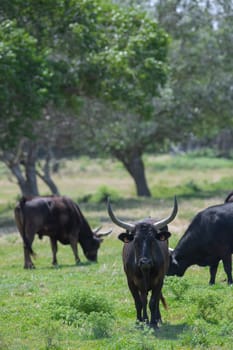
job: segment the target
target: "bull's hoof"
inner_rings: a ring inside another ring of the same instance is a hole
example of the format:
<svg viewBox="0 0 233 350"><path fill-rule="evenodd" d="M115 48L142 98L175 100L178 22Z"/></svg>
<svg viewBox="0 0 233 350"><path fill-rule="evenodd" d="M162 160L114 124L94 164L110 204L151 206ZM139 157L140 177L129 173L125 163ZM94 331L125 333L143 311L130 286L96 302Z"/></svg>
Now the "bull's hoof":
<svg viewBox="0 0 233 350"><path fill-rule="evenodd" d="M140 320L136 320L135 325L137 328L141 328L142 324L142 321Z"/></svg>
<svg viewBox="0 0 233 350"><path fill-rule="evenodd" d="M149 321L147 320L139 320L137 319L135 323L136 328L139 329L144 329L149 326Z"/></svg>
<svg viewBox="0 0 233 350"><path fill-rule="evenodd" d="M53 267L56 269L58 269L60 267L58 263L52 263Z"/></svg>
<svg viewBox="0 0 233 350"><path fill-rule="evenodd" d="M79 259L77 260L76 261L76 265L80 265L81 264L81 260Z"/></svg>
<svg viewBox="0 0 233 350"><path fill-rule="evenodd" d="M149 324L150 328L151 328L155 330L158 330L159 328L159 327L158 323L151 323Z"/></svg>
<svg viewBox="0 0 233 350"><path fill-rule="evenodd" d="M35 269L35 266L32 264L26 264L25 266L24 264L24 269Z"/></svg>
<svg viewBox="0 0 233 350"><path fill-rule="evenodd" d="M161 323L163 323L161 318L157 319L153 321L150 322L150 327L154 329L159 329L159 326L163 324Z"/></svg>

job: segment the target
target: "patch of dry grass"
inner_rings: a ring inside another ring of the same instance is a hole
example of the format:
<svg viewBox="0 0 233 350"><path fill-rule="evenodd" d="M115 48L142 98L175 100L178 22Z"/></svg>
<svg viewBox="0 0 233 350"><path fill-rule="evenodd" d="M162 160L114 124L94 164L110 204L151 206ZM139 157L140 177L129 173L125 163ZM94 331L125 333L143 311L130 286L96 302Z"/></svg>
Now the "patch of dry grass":
<svg viewBox="0 0 233 350"><path fill-rule="evenodd" d="M202 160L194 159L187 159L180 156L176 158L168 155L156 157L151 155L145 157L146 171L149 187L160 195L156 198L137 198L135 192L135 187L134 182L121 163L108 159L91 159L84 157L76 159L62 160L59 172L54 175L54 180L58 186L61 194L69 196L76 201L84 196L94 194L103 186L116 191L120 196L119 202L113 204L114 209L119 217L126 220L133 221L150 216L160 218L168 215L173 205L173 194L186 183L199 187L207 182L209 187L215 181L231 177L233 162L213 159ZM210 191L201 190L194 196L178 196L179 212L177 218L171 225L171 230L180 235L191 219L198 211L208 206L223 202L223 201L230 189L227 182L226 187L223 191ZM13 221L13 212L12 208L20 194L19 188L14 180L14 183L11 177L4 175L0 180L0 206L2 209L2 218L6 215L10 216ZM104 203L97 204L88 203L80 203L81 208L93 227L102 223L106 226L111 226L106 211L106 207ZM48 188L39 180L39 187L41 195L49 193ZM163 195L163 189L166 189L166 195ZM8 207L8 211L3 211ZM192 170L192 163L194 167Z"/></svg>

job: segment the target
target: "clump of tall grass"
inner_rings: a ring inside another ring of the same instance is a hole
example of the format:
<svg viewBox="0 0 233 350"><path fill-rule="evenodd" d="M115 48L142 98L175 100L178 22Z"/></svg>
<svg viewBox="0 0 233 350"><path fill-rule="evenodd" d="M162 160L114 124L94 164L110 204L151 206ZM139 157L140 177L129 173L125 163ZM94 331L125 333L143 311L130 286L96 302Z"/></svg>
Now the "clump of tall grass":
<svg viewBox="0 0 233 350"><path fill-rule="evenodd" d="M155 331L145 326L140 330L136 330L136 327L134 330L130 330L130 337L129 334L122 336L118 336L116 340L114 338L114 342L112 342L112 345L107 349L112 350L153 350L157 348L155 345Z"/></svg>
<svg viewBox="0 0 233 350"><path fill-rule="evenodd" d="M57 295L50 300L49 300L47 308L49 312L51 319L60 321L65 325L77 327L79 335L86 338L101 338L110 336L112 330L114 315L113 308L105 298L101 295L96 294L91 291L90 292L75 290L69 290L68 292Z"/></svg>
<svg viewBox="0 0 233 350"><path fill-rule="evenodd" d="M173 187L160 184L157 185L152 188L152 191L153 197L158 198L162 197L163 198L167 198L175 196L173 195L182 196L194 196L201 193L202 190L199 184L192 180L189 181L180 185L177 185Z"/></svg>
<svg viewBox="0 0 233 350"><path fill-rule="evenodd" d="M198 348L203 349L209 346L210 344L208 337L208 328L206 324L203 320L196 320L195 323L191 327L184 330L180 337L181 338L181 342L183 346L187 346L187 348Z"/></svg>
<svg viewBox="0 0 233 350"><path fill-rule="evenodd" d="M49 323L50 324L46 324L46 327L43 327L40 332L41 334L41 336L44 342L44 346L43 349L46 350L62 350L63 348L61 344L60 345L60 340L61 336L59 328Z"/></svg>
<svg viewBox="0 0 233 350"><path fill-rule="evenodd" d="M170 276L165 279L165 284L168 291L172 292L172 294L175 300L179 300L183 299L185 294L189 288L190 286L190 285L186 279L174 276Z"/></svg>
<svg viewBox="0 0 233 350"><path fill-rule="evenodd" d="M117 201L120 199L120 196L116 190L111 188L107 186L102 186L98 188L96 192L92 194L88 194L78 199L80 200L77 201L81 202L85 202L97 204L104 203L106 203L108 197L110 197L112 202Z"/></svg>
<svg viewBox="0 0 233 350"><path fill-rule="evenodd" d="M198 297L197 304L197 316L209 323L218 323L220 320L221 316L221 312L218 312L219 305L220 301L218 295L216 295L209 293L204 294L206 295L202 295Z"/></svg>

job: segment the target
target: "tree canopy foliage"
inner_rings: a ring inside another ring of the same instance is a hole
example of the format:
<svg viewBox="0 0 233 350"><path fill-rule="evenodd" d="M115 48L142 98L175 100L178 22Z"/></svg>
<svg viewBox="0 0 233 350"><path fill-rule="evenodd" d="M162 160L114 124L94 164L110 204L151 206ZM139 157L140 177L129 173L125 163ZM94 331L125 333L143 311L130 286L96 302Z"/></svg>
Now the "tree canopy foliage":
<svg viewBox="0 0 233 350"><path fill-rule="evenodd" d="M169 38L166 32L144 13L132 8L124 9L109 2L85 0L76 0L32 1L14 0L10 2L3 1L0 14L2 21L1 33L3 42L10 47L11 52L14 53L14 59L5 62L13 73L4 75L4 88L8 87L1 113L1 126L6 136L5 146L8 153L4 155L9 164L16 163L17 159L8 155L10 150L20 142L22 138L34 139L35 149L42 138L35 124L43 122L49 127L48 119L54 118L54 114L47 115L48 105L62 109L69 108L72 117L68 125L74 124L74 114L78 115L76 121L80 120L82 101L98 100L106 107L105 111L116 110L122 117L126 111L132 115L140 116L135 119L139 124L151 119L153 115L153 98L159 95L160 88L165 84L168 70L166 61ZM129 150L127 139L118 135L122 140L117 144L112 143L108 148L113 150L112 154L117 154L118 146L124 144L121 150L126 155ZM116 125L122 118L118 118L117 113L111 113L111 117L116 119ZM139 151L135 150L135 156L140 158L143 152L141 146ZM102 125L105 125L105 117L102 117ZM109 133L110 125L104 132ZM126 163L124 155L120 159ZM29 148L33 148L31 139ZM36 159L30 162L35 165ZM129 147L133 151L133 144ZM11 129L7 128L10 123Z"/></svg>
<svg viewBox="0 0 233 350"><path fill-rule="evenodd" d="M25 1L13 1L2 7L3 16L13 20L36 41L38 50L41 54L46 50L50 63L53 67L53 74L56 79L54 82L65 92L71 94L93 96L115 102L124 103L131 108L145 113L143 106L158 92L158 88L165 83L167 72L166 58L168 45L168 36L164 30L160 29L155 21L147 18L145 14L132 9L125 10L113 5L109 2L80 0L67 1L55 0L53 1L41 1L39 4L33 1L28 1L25 7Z"/></svg>
<svg viewBox="0 0 233 350"><path fill-rule="evenodd" d="M199 136L209 137L217 133L224 128L232 128L233 124L232 112L233 106L233 96L232 81L233 77L232 52L232 39L233 31L232 26L233 8L233 4L232 0L215 0L211 1L181 0L156 1L156 15L160 24L168 31L173 39L169 57L169 61L171 69L169 83L173 95L172 112L175 118L181 122L187 133L191 132Z"/></svg>
<svg viewBox="0 0 233 350"><path fill-rule="evenodd" d="M50 80L49 71L46 66L46 54L45 50L38 51L36 39L29 34L24 28L19 28L14 20L6 20L0 22L0 91L0 105L1 131L0 135L2 148L6 149L16 144L19 139L22 135L29 136L32 125L35 119L41 115L41 110L47 101Z"/></svg>

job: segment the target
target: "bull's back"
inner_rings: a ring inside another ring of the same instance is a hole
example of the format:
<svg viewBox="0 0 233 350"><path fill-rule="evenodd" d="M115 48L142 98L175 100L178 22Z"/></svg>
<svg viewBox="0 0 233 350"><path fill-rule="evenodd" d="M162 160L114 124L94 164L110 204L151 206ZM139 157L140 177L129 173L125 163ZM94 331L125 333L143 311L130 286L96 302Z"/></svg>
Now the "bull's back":
<svg viewBox="0 0 233 350"><path fill-rule="evenodd" d="M222 248L223 246L230 247L233 252L233 203L228 203L210 207L202 211L196 215L190 224L185 233L181 238L175 249L175 255L190 256L190 255L195 256L195 252L203 254L212 254L212 252L216 255L217 250Z"/></svg>
<svg viewBox="0 0 233 350"><path fill-rule="evenodd" d="M36 233L43 229L45 225L49 223L50 211L50 207L49 202L51 198L47 199L46 197L44 198L36 197L29 200L18 204L15 209L15 213L16 223L21 233L23 229L29 233Z"/></svg>
<svg viewBox="0 0 233 350"><path fill-rule="evenodd" d="M233 203L224 204L208 208L202 213L203 231L206 237L206 244L220 245L224 244L233 248Z"/></svg>

